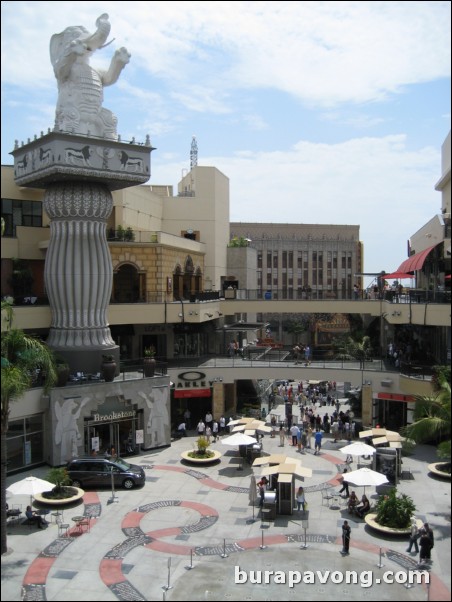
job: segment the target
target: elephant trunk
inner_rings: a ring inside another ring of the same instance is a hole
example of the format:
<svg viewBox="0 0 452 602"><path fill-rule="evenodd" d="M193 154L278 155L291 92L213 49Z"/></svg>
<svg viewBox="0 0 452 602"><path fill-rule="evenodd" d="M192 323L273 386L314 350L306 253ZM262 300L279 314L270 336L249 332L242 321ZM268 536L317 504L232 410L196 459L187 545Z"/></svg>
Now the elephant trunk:
<svg viewBox="0 0 452 602"><path fill-rule="evenodd" d="M102 47L106 41L110 32L111 27L110 23L108 19L108 14L103 13L96 21L96 25L97 29L94 33L82 38L83 42L86 44L88 51L93 51L98 49Z"/></svg>

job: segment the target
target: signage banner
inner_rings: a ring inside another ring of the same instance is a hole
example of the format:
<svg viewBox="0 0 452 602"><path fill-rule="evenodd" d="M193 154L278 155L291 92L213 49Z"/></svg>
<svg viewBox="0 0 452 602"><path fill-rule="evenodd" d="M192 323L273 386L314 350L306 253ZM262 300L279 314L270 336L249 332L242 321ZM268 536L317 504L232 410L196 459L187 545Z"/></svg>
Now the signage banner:
<svg viewBox="0 0 452 602"><path fill-rule="evenodd" d="M196 389L174 390L174 398L182 398L205 397L211 397L211 391L208 387L207 389Z"/></svg>

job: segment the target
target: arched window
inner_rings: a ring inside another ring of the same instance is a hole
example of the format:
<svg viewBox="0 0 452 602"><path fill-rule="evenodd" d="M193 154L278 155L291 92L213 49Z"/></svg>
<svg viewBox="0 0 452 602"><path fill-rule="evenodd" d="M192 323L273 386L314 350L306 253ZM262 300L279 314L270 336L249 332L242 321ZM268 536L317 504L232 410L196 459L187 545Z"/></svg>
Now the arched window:
<svg viewBox="0 0 452 602"><path fill-rule="evenodd" d="M139 272L134 264L125 263L118 267L113 276L112 302L119 303L133 303L143 301L145 300L145 274Z"/></svg>

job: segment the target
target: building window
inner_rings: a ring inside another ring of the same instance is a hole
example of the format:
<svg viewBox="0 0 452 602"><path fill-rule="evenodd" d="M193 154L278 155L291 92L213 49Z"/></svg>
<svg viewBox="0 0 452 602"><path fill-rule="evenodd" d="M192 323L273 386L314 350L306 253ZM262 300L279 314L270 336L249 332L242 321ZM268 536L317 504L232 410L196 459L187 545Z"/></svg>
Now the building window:
<svg viewBox="0 0 452 602"><path fill-rule="evenodd" d="M7 469L8 473L25 467L42 463L44 460L44 438L43 415L39 414L16 420L10 420L7 435L7 452L8 464Z"/></svg>
<svg viewBox="0 0 452 602"><path fill-rule="evenodd" d="M11 237L16 237L16 227L21 226L42 227L42 203L39 201L32 201L5 199L1 199L1 217L3 217L5 224L4 236Z"/></svg>

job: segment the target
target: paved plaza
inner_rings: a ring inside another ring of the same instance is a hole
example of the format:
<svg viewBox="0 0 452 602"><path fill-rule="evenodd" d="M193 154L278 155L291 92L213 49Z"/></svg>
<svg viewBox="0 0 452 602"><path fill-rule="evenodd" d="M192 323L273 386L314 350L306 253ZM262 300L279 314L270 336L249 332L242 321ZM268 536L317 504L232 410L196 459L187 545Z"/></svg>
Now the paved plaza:
<svg viewBox="0 0 452 602"><path fill-rule="evenodd" d="M450 483L428 474L427 464L436 460L435 449L418 445L414 455L403 459L405 469L410 469L411 477L401 481L398 490L414 498L418 517L432 526L435 538L430 575L430 586L383 583L386 570L401 574L417 567L418 556L406 553L408 537L394 538L383 536L369 529L362 520L348 515L344 498L323 499L322 489L332 484L338 492L337 478L344 465L344 456L338 451L346 442L334 443L329 435L325 435L320 456L308 451L301 455L287 441L282 449L279 438L266 435L263 440L264 453L282 453L302 459L303 465L313 470L313 477L304 481L308 512L276 517L275 521L261 522L258 507L253 508L249 501L250 478L254 471L245 463L241 469L237 451L217 442L211 446L223 454L217 465L193 467L181 462L181 453L194 447L194 435L176 441L168 448L147 452L128 460L143 466L147 477L143 488L116 491L116 501L112 500L112 490L87 491L80 506L64 510L64 522L70 525L68 533L60 533L54 520L43 530L21 524L8 527L8 553L2 557L2 600L271 600L366 600L450 600ZM341 529L344 519L349 520L352 530L349 556L341 556ZM46 479L48 466L8 477L7 486L31 474ZM91 527L79 533L71 519L76 515L91 516ZM345 583L346 571L357 571L358 583ZM27 505L29 498L15 495L9 502ZM377 498L374 488L366 488L372 503ZM330 571L330 578L325 581L326 571ZM363 488L355 488L359 496Z"/></svg>

